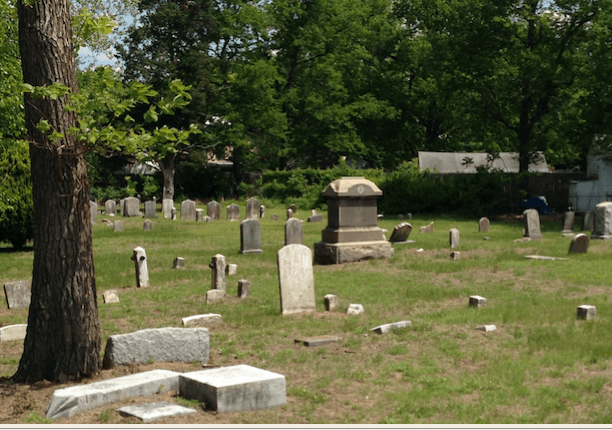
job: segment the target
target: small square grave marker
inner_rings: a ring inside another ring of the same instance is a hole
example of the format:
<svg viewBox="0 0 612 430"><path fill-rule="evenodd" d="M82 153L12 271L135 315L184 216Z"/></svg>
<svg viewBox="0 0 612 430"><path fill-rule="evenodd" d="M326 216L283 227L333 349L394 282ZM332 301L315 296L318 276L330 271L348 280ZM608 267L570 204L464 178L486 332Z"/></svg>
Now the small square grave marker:
<svg viewBox="0 0 612 430"><path fill-rule="evenodd" d="M595 306L587 305L582 305L577 307L577 318L579 319L590 320L595 318L596 316L596 308Z"/></svg>
<svg viewBox="0 0 612 430"><path fill-rule="evenodd" d="M241 279L238 283L238 292L237 294L239 298L245 298L249 296L250 294L250 290L251 284L248 280Z"/></svg>
<svg viewBox="0 0 612 430"><path fill-rule="evenodd" d="M213 289L208 291L207 290L206 299L206 304L210 304L222 301L225 295L225 291L223 290Z"/></svg>
<svg viewBox="0 0 612 430"><path fill-rule="evenodd" d="M174 260L173 264L173 268L178 269L184 269L185 267L185 259L182 257L176 257Z"/></svg>
<svg viewBox="0 0 612 430"><path fill-rule="evenodd" d="M334 310L338 307L338 297L335 295L329 294L324 296L324 300L325 306L326 311L330 312Z"/></svg>
<svg viewBox="0 0 612 430"><path fill-rule="evenodd" d="M494 325L482 325L484 326L479 326L475 329L477 330L487 332L491 332L496 331L496 326Z"/></svg>
<svg viewBox="0 0 612 430"><path fill-rule="evenodd" d="M487 302L486 298L476 295L474 295L469 297L469 306L473 307L477 307L477 308L486 306L486 302Z"/></svg>
<svg viewBox="0 0 612 430"><path fill-rule="evenodd" d="M103 293L103 299L104 303L120 303L119 298L116 290L109 290Z"/></svg>

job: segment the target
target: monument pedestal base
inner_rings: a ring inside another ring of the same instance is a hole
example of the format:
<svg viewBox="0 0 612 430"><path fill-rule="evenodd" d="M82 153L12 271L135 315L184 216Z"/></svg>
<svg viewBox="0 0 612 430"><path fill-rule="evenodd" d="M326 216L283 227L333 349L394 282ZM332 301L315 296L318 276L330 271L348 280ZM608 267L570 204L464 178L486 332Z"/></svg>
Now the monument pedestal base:
<svg viewBox="0 0 612 430"><path fill-rule="evenodd" d="M365 260L372 259L389 258L393 255L394 250L390 242L384 241L372 241L368 242L329 243L323 242L315 243L314 250L315 255L314 259L316 264L324 265L329 264L340 264Z"/></svg>

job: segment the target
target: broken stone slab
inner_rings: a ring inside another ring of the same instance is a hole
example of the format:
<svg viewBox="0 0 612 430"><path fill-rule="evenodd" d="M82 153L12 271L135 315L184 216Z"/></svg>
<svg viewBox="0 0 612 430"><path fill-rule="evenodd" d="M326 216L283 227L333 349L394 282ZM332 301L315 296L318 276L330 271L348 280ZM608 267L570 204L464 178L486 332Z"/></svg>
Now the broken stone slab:
<svg viewBox="0 0 612 430"><path fill-rule="evenodd" d="M360 304L350 304L347 311L347 315L357 315L363 313L364 313L364 307Z"/></svg>
<svg viewBox="0 0 612 430"><path fill-rule="evenodd" d="M115 290L109 290L103 293L103 299L104 303L118 303L120 302L117 291Z"/></svg>
<svg viewBox="0 0 612 430"><path fill-rule="evenodd" d="M27 308L30 306L31 296L31 285L30 281L17 281L17 282L4 283L4 289L8 307L10 309L23 308Z"/></svg>
<svg viewBox="0 0 612 430"><path fill-rule="evenodd" d="M210 313L208 314L203 314L186 317L182 319L182 324L186 327L204 327L209 325L218 323L222 322L222 316L219 314Z"/></svg>
<svg viewBox="0 0 612 430"><path fill-rule="evenodd" d="M548 256L532 255L527 255L523 258L530 259L540 260L555 261L563 261L567 260L566 258L552 257Z"/></svg>
<svg viewBox="0 0 612 430"><path fill-rule="evenodd" d="M286 381L283 375L243 364L234 366L204 370L179 375L179 395L184 398L198 400L204 402L208 408L219 413L244 412L267 409L282 406L286 403Z"/></svg>
<svg viewBox="0 0 612 430"><path fill-rule="evenodd" d="M225 295L225 291L223 290L212 289L212 290L207 291L206 296L206 304L210 304L222 301L223 300Z"/></svg>
<svg viewBox="0 0 612 430"><path fill-rule="evenodd" d="M484 325L476 328L476 330L487 332L491 332L496 331L496 326L494 325Z"/></svg>
<svg viewBox="0 0 612 430"><path fill-rule="evenodd" d="M596 316L596 308L595 306L587 305L582 305L577 307L577 318L579 319L590 320L595 318Z"/></svg>
<svg viewBox="0 0 612 430"><path fill-rule="evenodd" d="M146 396L178 390L179 386L179 373L167 370L157 370L139 373L83 385L77 385L55 391L46 411L47 418L69 417L125 399L141 396Z"/></svg>
<svg viewBox="0 0 612 430"><path fill-rule="evenodd" d="M150 403L146 404L125 406L117 409L117 412L124 417L135 417L139 419L144 423L148 423L160 419L169 417L182 416L197 413L195 409L185 407L167 402L159 402L155 403Z"/></svg>
<svg viewBox="0 0 612 430"><path fill-rule="evenodd" d="M307 222L322 222L323 220L323 215L321 214L314 214L309 217L308 216Z"/></svg>
<svg viewBox="0 0 612 430"><path fill-rule="evenodd" d="M388 332L394 329L403 328L412 326L411 321L401 321L399 322L386 324L375 327L369 330L379 334L383 334Z"/></svg>
<svg viewBox="0 0 612 430"><path fill-rule="evenodd" d="M486 306L486 298L476 295L474 295L469 297L469 306L473 307L477 307L477 308Z"/></svg>
<svg viewBox="0 0 612 430"><path fill-rule="evenodd" d="M324 335L320 336L312 337L300 339L295 339L293 343L301 343L307 347L315 347L337 342L341 340L341 338L337 336L329 335Z"/></svg>
<svg viewBox="0 0 612 430"><path fill-rule="evenodd" d="M145 329L130 333L109 336L106 346L103 363L104 369L109 369L117 366L135 363L143 363L153 360L161 362L189 362L198 361L204 364L208 362L209 356L209 331L205 328L188 328L166 327L165 328Z"/></svg>
<svg viewBox="0 0 612 430"><path fill-rule="evenodd" d="M19 324L15 325L0 327L0 342L10 341L17 340L24 340L26 335L27 329L27 324Z"/></svg>

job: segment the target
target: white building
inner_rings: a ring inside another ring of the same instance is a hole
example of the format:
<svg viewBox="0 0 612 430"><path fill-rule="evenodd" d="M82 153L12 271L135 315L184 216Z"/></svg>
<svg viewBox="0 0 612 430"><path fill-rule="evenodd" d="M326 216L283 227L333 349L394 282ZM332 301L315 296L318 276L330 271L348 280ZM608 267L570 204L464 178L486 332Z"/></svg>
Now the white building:
<svg viewBox="0 0 612 430"><path fill-rule="evenodd" d="M587 159L587 180L583 181L572 181L569 186L569 202L572 208L576 212L587 212L594 211L597 204L606 201L612 201L612 136L600 134L602 135L595 135Z"/></svg>

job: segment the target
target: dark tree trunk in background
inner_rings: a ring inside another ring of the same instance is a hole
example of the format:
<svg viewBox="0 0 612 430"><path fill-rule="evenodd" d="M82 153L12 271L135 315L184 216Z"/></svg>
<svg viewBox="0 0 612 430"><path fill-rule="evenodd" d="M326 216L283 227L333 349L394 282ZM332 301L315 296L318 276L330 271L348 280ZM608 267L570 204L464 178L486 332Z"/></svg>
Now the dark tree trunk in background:
<svg viewBox="0 0 612 430"><path fill-rule="evenodd" d="M77 115L63 111L68 99L33 99L27 94L25 100L26 123L29 141L33 187L34 217L34 257L32 283L32 297L29 310L27 334L19 367L13 378L15 382L32 382L44 379L54 381L72 380L95 374L101 367L100 353L101 343L95 284L92 245L92 229L89 201L89 188L84 154L73 136L66 135L66 130L77 124ZM26 6L20 2L18 6L19 22L19 41L24 81L34 86L44 86L57 82L77 90L75 65L68 0L37 0ZM51 142L35 128L41 119L47 120L54 130L64 134L63 140Z"/></svg>
<svg viewBox="0 0 612 430"><path fill-rule="evenodd" d="M174 185L175 165L176 153L167 153L161 161L160 166L162 172L163 182L163 199L173 199L174 193Z"/></svg>

